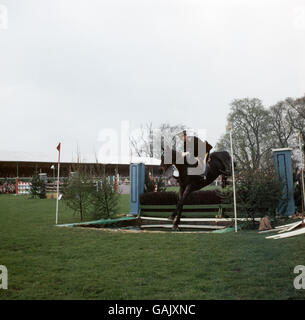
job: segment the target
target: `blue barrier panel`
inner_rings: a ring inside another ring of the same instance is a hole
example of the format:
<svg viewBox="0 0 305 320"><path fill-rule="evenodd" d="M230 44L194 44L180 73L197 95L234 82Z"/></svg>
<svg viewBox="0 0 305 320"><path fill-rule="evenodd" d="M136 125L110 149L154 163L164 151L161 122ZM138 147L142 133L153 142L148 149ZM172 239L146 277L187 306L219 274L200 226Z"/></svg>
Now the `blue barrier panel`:
<svg viewBox="0 0 305 320"><path fill-rule="evenodd" d="M129 215L138 215L140 211L140 194L144 192L145 172L145 165L142 163L139 163L135 164L131 164L130 167L130 210Z"/></svg>
<svg viewBox="0 0 305 320"><path fill-rule="evenodd" d="M284 148L282 149L273 149L274 163L277 174L281 181L283 185L282 196L279 202L279 215L292 216L295 212L294 194L293 177L292 170L291 153L292 149L288 148Z"/></svg>

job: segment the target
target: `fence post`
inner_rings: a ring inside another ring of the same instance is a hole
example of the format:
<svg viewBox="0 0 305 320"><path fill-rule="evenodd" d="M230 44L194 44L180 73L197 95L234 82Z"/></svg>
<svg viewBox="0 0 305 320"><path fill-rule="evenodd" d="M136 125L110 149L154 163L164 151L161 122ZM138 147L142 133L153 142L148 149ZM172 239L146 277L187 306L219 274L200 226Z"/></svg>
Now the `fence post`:
<svg viewBox="0 0 305 320"><path fill-rule="evenodd" d="M134 216L139 214L140 212L140 194L144 192L145 172L145 165L142 163L136 163L138 164L132 163L134 164L130 164L130 210L129 215Z"/></svg>
<svg viewBox="0 0 305 320"><path fill-rule="evenodd" d="M278 176L283 184L282 189L282 196L279 202L279 215L283 215L290 216L295 213L294 192L293 180L292 167L291 154L292 148L283 148L281 149L273 149L274 163L276 172Z"/></svg>

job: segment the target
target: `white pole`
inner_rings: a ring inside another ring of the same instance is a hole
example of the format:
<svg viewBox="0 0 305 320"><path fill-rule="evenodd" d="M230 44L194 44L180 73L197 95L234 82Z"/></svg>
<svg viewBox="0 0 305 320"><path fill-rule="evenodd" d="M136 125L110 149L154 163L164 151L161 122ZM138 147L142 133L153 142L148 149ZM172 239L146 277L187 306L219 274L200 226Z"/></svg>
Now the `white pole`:
<svg viewBox="0 0 305 320"><path fill-rule="evenodd" d="M232 131L230 127L230 136L231 154L232 168L232 172L233 190L233 195L234 209L235 227L235 232L237 232L237 219L236 202L236 197L235 180L234 164L233 151L232 135Z"/></svg>
<svg viewBox="0 0 305 320"><path fill-rule="evenodd" d="M56 207L56 224L58 224L58 209L59 193L59 177L60 167L60 163L58 163L58 170L57 185L57 192Z"/></svg>
<svg viewBox="0 0 305 320"><path fill-rule="evenodd" d="M60 150L61 144L60 142L57 148L58 152L59 150L58 161L58 168L57 185L57 190L56 207L56 226L58 223L58 209L59 193L59 185L60 169Z"/></svg>

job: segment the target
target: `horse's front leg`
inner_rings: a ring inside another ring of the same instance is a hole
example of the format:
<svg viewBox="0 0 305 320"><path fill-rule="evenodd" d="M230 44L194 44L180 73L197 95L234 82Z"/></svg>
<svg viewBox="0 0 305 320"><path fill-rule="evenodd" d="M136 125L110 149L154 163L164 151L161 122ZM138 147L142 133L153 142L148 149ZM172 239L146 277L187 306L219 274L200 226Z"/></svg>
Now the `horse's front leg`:
<svg viewBox="0 0 305 320"><path fill-rule="evenodd" d="M181 201L185 188L184 186L180 186L179 190L178 199L175 211L170 215L172 216L169 216L169 219L173 220L177 216L177 212L178 206L179 201Z"/></svg>
<svg viewBox="0 0 305 320"><path fill-rule="evenodd" d="M224 188L226 187L227 183L227 175L226 177L223 173L221 176L221 187Z"/></svg>
<svg viewBox="0 0 305 320"><path fill-rule="evenodd" d="M189 194L191 193L191 185L187 185L183 192L183 193L177 204L176 213L176 217L174 220L173 225L173 229L176 230L178 229L178 224L179 226L182 211L184 202Z"/></svg>

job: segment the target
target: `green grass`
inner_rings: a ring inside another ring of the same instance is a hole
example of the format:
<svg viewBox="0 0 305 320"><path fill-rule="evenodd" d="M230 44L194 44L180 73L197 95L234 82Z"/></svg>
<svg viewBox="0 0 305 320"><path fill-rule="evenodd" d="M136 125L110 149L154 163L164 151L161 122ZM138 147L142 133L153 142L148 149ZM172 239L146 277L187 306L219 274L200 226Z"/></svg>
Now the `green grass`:
<svg viewBox="0 0 305 320"><path fill-rule="evenodd" d="M305 299L305 290L294 290L293 283L294 275L293 270L296 265L305 264L304 252L305 236L279 240L267 240L255 231L241 231L237 233L217 234L147 233L129 233L73 228L55 227L55 200L32 200L22 197L0 195L0 263L8 268L8 290L0 290L0 299ZM60 203L60 223L76 222L77 218ZM128 213L128 196L121 195L121 213Z"/></svg>

